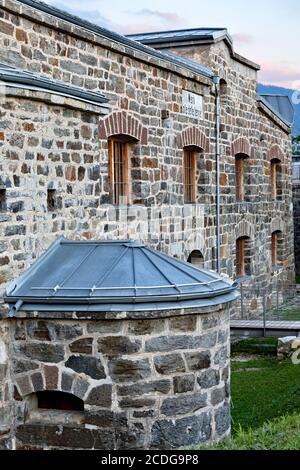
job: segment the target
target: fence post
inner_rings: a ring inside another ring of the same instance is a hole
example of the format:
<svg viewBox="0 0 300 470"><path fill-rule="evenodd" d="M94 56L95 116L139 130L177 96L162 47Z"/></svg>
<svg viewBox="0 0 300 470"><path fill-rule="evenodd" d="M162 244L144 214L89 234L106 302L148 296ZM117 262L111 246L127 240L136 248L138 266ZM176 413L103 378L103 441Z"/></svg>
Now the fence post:
<svg viewBox="0 0 300 470"><path fill-rule="evenodd" d="M266 295L267 294L263 293L263 337L266 338Z"/></svg>
<svg viewBox="0 0 300 470"><path fill-rule="evenodd" d="M240 285L241 301L241 318L243 321L244 317L244 295L243 288L243 284L241 281Z"/></svg>

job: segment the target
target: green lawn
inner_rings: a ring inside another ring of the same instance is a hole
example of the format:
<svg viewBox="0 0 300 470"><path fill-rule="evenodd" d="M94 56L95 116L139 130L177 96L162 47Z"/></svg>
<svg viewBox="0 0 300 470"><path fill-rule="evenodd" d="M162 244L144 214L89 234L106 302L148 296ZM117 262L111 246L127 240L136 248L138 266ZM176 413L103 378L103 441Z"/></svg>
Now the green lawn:
<svg viewBox="0 0 300 470"><path fill-rule="evenodd" d="M245 340L232 346L232 358L231 365L232 371L231 380L232 402L232 439L209 448L213 450L258 450L262 449L269 450L300 450L300 365L295 365L289 360L279 362L275 356L277 339L270 338L266 339L255 339Z"/></svg>
<svg viewBox="0 0 300 470"><path fill-rule="evenodd" d="M232 361L232 406L233 433L237 432L240 427L244 430L251 428L255 429L261 426L265 422L281 416L295 412L300 412L300 365L295 365L289 360L280 363L275 357L269 357L266 356L253 359L248 362L238 362Z"/></svg>
<svg viewBox="0 0 300 470"><path fill-rule="evenodd" d="M265 424L260 429L244 431L242 429L237 432L233 439L218 444L212 447L208 447L204 448L200 447L199 450L300 450L300 414L295 414L279 418Z"/></svg>

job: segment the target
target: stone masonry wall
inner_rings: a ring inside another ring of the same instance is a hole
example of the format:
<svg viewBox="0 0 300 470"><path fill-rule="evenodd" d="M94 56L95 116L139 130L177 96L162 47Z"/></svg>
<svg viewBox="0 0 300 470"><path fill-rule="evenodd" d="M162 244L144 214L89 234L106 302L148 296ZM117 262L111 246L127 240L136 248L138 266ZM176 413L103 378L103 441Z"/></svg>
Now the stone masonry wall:
<svg viewBox="0 0 300 470"><path fill-rule="evenodd" d="M98 114L61 106L37 104L20 96L8 97L1 109L0 149L4 157L0 171L7 188L8 212L0 214L1 288L18 275L59 235L77 238L140 238L150 246L186 260L193 250L202 251L207 269L216 269L215 152L215 98L212 93L212 84L209 80L120 45L23 6L14 1L0 0L0 61L14 65L105 94L110 99L111 111L123 111L135 118L148 130L148 145L138 142L131 146L131 182L132 198L130 206L114 208L109 203L108 162L108 142L97 133L97 126L104 118ZM290 136L282 127L259 109L256 99L256 72L250 68L233 61L226 46L222 42L203 50L191 48L185 55L210 66L227 80L227 94L222 98L221 167L221 270L233 278L236 272L236 239L240 236L251 236L250 276L244 281L247 294L246 316L251 316L261 310L263 296L267 295L268 307L272 302L272 290L278 278L282 286L282 299L293 289L294 273L292 198L290 179ZM178 146L178 136L189 127L200 130L210 143L198 157L198 178L197 205L185 206L183 198L183 151ZM234 151L239 148L250 148L247 203L236 203ZM270 152L273 145L278 145L283 156L281 168L281 198L277 201L271 201ZM182 113L182 89L204 95L204 120L198 120ZM281 264L274 273L271 263L271 232L280 228L282 232ZM45 206L46 187L49 183L57 186L58 205L55 213L47 213ZM169 110L169 119L161 119L161 110ZM240 137L244 145L238 144Z"/></svg>
<svg viewBox="0 0 300 470"><path fill-rule="evenodd" d="M215 309L189 310L168 313L169 318L134 320L99 320L100 314L95 315L93 320L85 320L86 314L77 314L83 319L68 321L64 320L10 319L9 324L12 339L9 350L11 383L14 388L14 396L9 403L14 409L12 432L16 449L60 449L64 448L103 449L160 449L175 448L227 437L230 431L229 350L229 309L220 307ZM30 407L35 392L45 390L62 391L73 394L84 401L84 411L75 424L70 421L70 413L62 411L54 413L50 410L40 410Z"/></svg>
<svg viewBox="0 0 300 470"><path fill-rule="evenodd" d="M282 300L294 294L293 212L292 205L291 160L291 135L284 125L273 120L258 107L256 99L257 75L256 71L233 59L228 48L223 41L214 45L176 48L172 52L210 67L226 82L225 94L221 96L221 162L220 166L221 204L221 231L222 237L221 258L222 270L231 276L235 274L235 263L236 237L250 235L252 244L251 249L251 265L250 269L252 276L244 281L245 307L245 315L250 316L261 310L264 295L269 309L274 301L271 291L279 286L280 292L279 296ZM235 144L241 137L249 149L248 171L245 203L236 202L235 189L235 153L241 146ZM270 165L272 149L278 146L282 155L282 162L280 170L281 194L278 200L274 201L271 194ZM277 230L282 231L283 243L280 266L274 271L271 261L271 233Z"/></svg>
<svg viewBox="0 0 300 470"><path fill-rule="evenodd" d="M294 213L295 235L294 242L295 252L295 263L296 275L299 276L300 274L300 184L294 181L293 186L293 203Z"/></svg>

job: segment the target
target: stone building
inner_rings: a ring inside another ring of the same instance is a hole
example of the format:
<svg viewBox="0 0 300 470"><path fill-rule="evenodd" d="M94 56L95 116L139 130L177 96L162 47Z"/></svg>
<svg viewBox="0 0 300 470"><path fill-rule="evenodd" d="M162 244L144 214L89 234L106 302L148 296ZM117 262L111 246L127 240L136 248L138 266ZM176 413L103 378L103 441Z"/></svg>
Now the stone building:
<svg viewBox="0 0 300 470"><path fill-rule="evenodd" d="M0 152L0 293L2 298L6 287L30 266L60 236L75 240L140 240L148 246L184 261L237 278L243 283L244 301L242 312L237 304L232 316L252 316L261 310L264 298L271 307L274 287L279 286L282 300L289 287L294 285L294 265L290 141L290 124L266 98L256 94L258 66L235 53L231 38L226 30L194 30L124 37L34 0L0 0ZM1 302L2 336L10 338L7 303ZM7 397L8 390L1 378L8 372L3 359L0 377L2 400ZM3 349L0 358L6 357Z"/></svg>

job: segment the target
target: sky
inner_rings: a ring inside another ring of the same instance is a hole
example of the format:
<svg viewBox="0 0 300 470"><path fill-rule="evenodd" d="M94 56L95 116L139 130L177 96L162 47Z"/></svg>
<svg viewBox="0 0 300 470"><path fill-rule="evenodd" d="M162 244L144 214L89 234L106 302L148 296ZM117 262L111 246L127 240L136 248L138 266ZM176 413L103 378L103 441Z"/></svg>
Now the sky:
<svg viewBox="0 0 300 470"><path fill-rule="evenodd" d="M77 15L102 26L122 34L201 27L223 27L227 28L234 41L234 49L239 53L261 65L259 76L259 82L289 88L300 89L300 0L212 0L127 0L43 0L48 3Z"/></svg>

